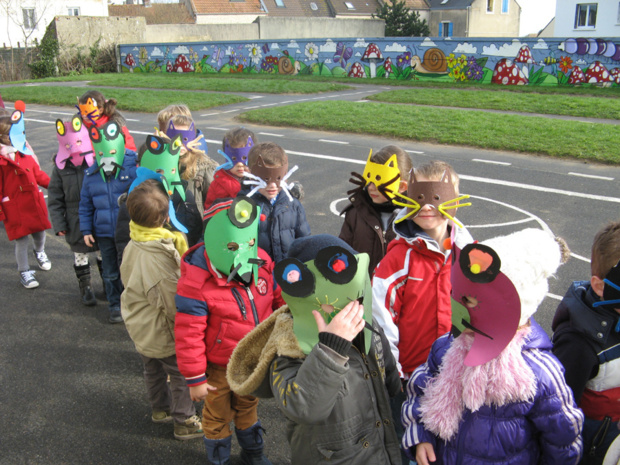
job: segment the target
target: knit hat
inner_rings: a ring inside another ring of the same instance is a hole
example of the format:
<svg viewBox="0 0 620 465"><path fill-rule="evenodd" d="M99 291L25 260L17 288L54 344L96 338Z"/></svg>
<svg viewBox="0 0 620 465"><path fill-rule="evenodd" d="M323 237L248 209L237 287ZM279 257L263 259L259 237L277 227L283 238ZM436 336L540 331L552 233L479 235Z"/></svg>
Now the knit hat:
<svg viewBox="0 0 620 465"><path fill-rule="evenodd" d="M536 311L548 292L548 278L552 276L562 262L562 255L561 244L548 232L538 229L527 229L505 236L499 237L481 242L496 251L501 260L501 272L505 274L513 284L518 292L521 304L521 316L518 325L524 325Z"/></svg>

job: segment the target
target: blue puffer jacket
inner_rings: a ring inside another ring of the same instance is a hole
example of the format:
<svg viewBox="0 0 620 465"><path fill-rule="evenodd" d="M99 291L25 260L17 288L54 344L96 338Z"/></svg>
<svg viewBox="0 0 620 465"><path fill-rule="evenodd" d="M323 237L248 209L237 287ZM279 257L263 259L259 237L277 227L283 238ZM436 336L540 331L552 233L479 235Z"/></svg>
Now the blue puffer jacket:
<svg viewBox="0 0 620 465"><path fill-rule="evenodd" d="M454 340L448 333L434 343L427 362L415 371L407 386L408 397L402 409L403 422L406 428L403 445L410 457L415 457L415 445L426 441L433 445L437 459L434 465L490 465L494 464L511 465L522 465L553 464L562 465L577 464L581 458L582 446L581 432L583 421L583 414L575 405L571 390L564 381L563 370L558 360L552 354L549 338L539 325L532 320L532 325L521 350L523 358L535 376L535 393L533 399L509 402L503 405L485 404L475 412L465 408L456 433L448 442L425 430L420 411L420 403L427 385L439 372L443 359Z"/></svg>
<svg viewBox="0 0 620 465"><path fill-rule="evenodd" d="M97 171L98 167L96 163L86 170L81 192L79 211L80 228L82 235L93 235L97 237L107 237L114 238L119 207L118 199L121 194L127 191L131 183L136 178L136 152L126 149L123 164L123 168L117 177L112 177L107 183L103 180L101 174Z"/></svg>
<svg viewBox="0 0 620 465"><path fill-rule="evenodd" d="M298 199L291 201L284 192L280 192L273 206L267 198L257 192L251 197L261 209L261 220L259 226L258 244L276 263L285 258L292 242L297 238L311 235L310 227L307 221L304 208ZM243 191L238 195L245 195Z"/></svg>

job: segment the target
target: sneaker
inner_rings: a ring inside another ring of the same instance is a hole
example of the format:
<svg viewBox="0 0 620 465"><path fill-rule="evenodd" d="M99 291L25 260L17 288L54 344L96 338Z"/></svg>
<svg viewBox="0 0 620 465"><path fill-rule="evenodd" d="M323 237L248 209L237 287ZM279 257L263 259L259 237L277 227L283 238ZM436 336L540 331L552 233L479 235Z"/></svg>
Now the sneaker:
<svg viewBox="0 0 620 465"><path fill-rule="evenodd" d="M155 423L168 423L173 421L172 416L171 416L169 411L155 411L155 409L152 413L152 421Z"/></svg>
<svg viewBox="0 0 620 465"><path fill-rule="evenodd" d="M33 252L39 267L41 270L48 271L50 270L52 265L45 252L44 251L40 252L34 251L33 249Z"/></svg>
<svg viewBox="0 0 620 465"><path fill-rule="evenodd" d="M204 434L202 429L201 420L197 415L194 415L189 418L185 420L185 422L180 424L175 422L174 427L174 435L175 439L180 440L186 440L198 438L202 438Z"/></svg>
<svg viewBox="0 0 620 465"><path fill-rule="evenodd" d="M20 281L23 286L28 289L36 288L39 286L39 282L36 279L35 275L35 271L29 270L20 272Z"/></svg>
<svg viewBox="0 0 620 465"><path fill-rule="evenodd" d="M114 324L123 323L123 320L120 309L112 309L114 310L110 310L109 320L108 318L109 323Z"/></svg>

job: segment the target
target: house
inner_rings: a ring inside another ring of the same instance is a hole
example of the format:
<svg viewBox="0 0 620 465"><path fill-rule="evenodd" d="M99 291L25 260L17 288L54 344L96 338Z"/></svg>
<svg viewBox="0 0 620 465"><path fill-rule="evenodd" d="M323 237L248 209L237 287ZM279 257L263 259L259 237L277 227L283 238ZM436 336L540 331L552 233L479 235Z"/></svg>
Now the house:
<svg viewBox="0 0 620 465"><path fill-rule="evenodd" d="M378 0L329 0L333 11L333 17L338 18L345 18L368 19L372 18L372 15L380 8L380 4Z"/></svg>
<svg viewBox="0 0 620 465"><path fill-rule="evenodd" d="M0 43L5 47L20 47L34 45L35 40L40 41L43 37L47 26L55 16L108 16L108 0L3 0L0 12L0 22L3 26L0 30Z"/></svg>
<svg viewBox="0 0 620 465"><path fill-rule="evenodd" d="M617 0L603 0L586 2L582 0L557 0L555 21L553 33L555 37L581 37L612 38L620 37L620 2Z"/></svg>
<svg viewBox="0 0 620 465"><path fill-rule="evenodd" d="M262 0L262 4L267 12L269 17L290 17L331 18L335 15L328 0Z"/></svg>
<svg viewBox="0 0 620 465"><path fill-rule="evenodd" d="M263 5L263 0L243 0L239 1L221 0L192 0L196 20L196 24L244 24L251 23L258 17L267 15L266 9Z"/></svg>
<svg viewBox="0 0 620 465"><path fill-rule="evenodd" d="M430 19L428 20L431 36L448 37L519 37L519 32L521 9L516 0L428 0L430 5Z"/></svg>
<svg viewBox="0 0 620 465"><path fill-rule="evenodd" d="M426 20L428 24L430 20L430 6L428 0L405 0L405 6L411 10L419 14L420 20ZM383 0L382 3L393 4L392 0Z"/></svg>
<svg viewBox="0 0 620 465"><path fill-rule="evenodd" d="M128 17L144 17L147 25L156 24L193 24L195 20L191 9L188 9L187 5L183 3L154 3L145 5L131 4L116 5L110 4L108 8L109 16Z"/></svg>

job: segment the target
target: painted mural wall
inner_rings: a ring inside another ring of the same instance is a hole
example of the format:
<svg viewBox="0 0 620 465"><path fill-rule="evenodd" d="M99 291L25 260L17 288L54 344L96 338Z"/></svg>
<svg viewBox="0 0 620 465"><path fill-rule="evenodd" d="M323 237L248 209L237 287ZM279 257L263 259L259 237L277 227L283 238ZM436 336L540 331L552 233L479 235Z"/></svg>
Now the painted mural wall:
<svg viewBox="0 0 620 465"><path fill-rule="evenodd" d="M567 85L592 84L608 86L620 86L620 39L552 38L517 39L495 38L379 38L294 40L141 44L125 44L119 46L121 72L244 73L254 73L300 75L309 74L325 76L430 81L472 81L510 85Z"/></svg>

